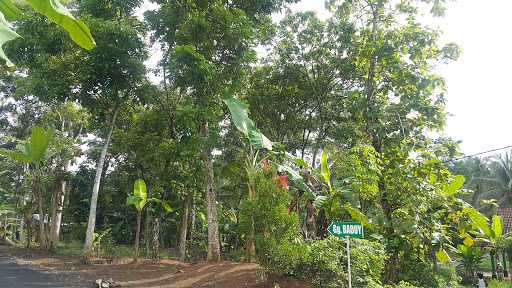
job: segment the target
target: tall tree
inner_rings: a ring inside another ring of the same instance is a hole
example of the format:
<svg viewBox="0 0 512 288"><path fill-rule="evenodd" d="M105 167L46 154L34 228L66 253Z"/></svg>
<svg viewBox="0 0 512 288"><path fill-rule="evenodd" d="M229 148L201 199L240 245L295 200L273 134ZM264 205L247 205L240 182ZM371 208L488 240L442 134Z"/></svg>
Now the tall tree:
<svg viewBox="0 0 512 288"><path fill-rule="evenodd" d="M98 124L108 122L108 129L103 135L104 143L96 167L96 171L90 204L90 210L84 249L86 257L91 252L96 219L97 200L107 152L110 143L117 118L124 105L139 98L139 90L145 82L146 69L143 63L148 56L143 38L145 31L144 26L133 15L136 8L140 5L142 1L113 1L85 0L80 2L79 10L89 22L96 36L97 48L83 56L77 72L79 76L78 82L81 88L79 91L81 103L92 110Z"/></svg>
<svg viewBox="0 0 512 288"><path fill-rule="evenodd" d="M170 72L172 85L180 90L181 94L193 98L198 108L199 133L202 137L203 145L201 156L203 161L205 182L205 196L208 224L208 260L220 261L220 243L218 226L215 181L212 154L215 140L212 136L214 130L217 136L221 111L220 97L227 87L231 87L233 92L239 90L239 84L249 63L255 60L255 54L253 50L257 42L258 33L268 27L269 16L272 12L280 10L282 5L293 0L238 1L217 0L212 1L154 0L160 6L158 10L149 12L146 17L155 32L154 37L162 44L163 50L167 52L164 70Z"/></svg>

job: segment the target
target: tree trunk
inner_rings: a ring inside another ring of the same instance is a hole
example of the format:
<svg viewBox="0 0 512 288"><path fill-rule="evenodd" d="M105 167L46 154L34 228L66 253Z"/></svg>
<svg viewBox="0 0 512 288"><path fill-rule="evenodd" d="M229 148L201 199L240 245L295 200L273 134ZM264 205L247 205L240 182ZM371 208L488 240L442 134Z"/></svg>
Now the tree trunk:
<svg viewBox="0 0 512 288"><path fill-rule="evenodd" d="M246 248L247 262L251 262L255 257L256 252L255 245L255 225L254 206L253 206L256 199L256 186L254 180L255 175L249 175L249 179L248 187L249 193L248 197L251 202L250 221L249 233L248 238L246 244Z"/></svg>
<svg viewBox="0 0 512 288"><path fill-rule="evenodd" d="M496 266L495 256L496 254L494 250L493 249L490 253L491 266L492 274L492 279L497 279Z"/></svg>
<svg viewBox="0 0 512 288"><path fill-rule="evenodd" d="M56 248L58 244L60 236L60 230L62 219L62 215L65 197L67 184L64 173L69 165L69 161L64 167L66 167L59 173L58 178L58 184L55 188L53 197L52 202L52 211L51 220L52 218L50 233L50 238L49 249L51 250Z"/></svg>
<svg viewBox="0 0 512 288"><path fill-rule="evenodd" d="M92 252L93 238L95 226L96 218L96 213L98 196L104 164L107 152L108 147L110 143L112 135L115 125L116 119L118 112L119 108L116 108L111 122L109 131L104 145L101 152L100 157L97 164L96 172L90 204L90 210L87 229L86 235L86 239L84 245L84 255L87 259Z"/></svg>
<svg viewBox="0 0 512 288"><path fill-rule="evenodd" d="M159 252L160 240L159 242L160 228L160 220L159 218L155 218L154 220L153 218L153 230L152 249L152 258L155 260L159 260L160 257Z"/></svg>
<svg viewBox="0 0 512 288"><path fill-rule="evenodd" d="M502 251L502 258L503 272L503 276L504 278L508 278L509 275L507 267L507 261L506 252L504 251Z"/></svg>
<svg viewBox="0 0 512 288"><path fill-rule="evenodd" d="M32 223L27 222L26 225L26 230L27 228L26 235L26 248L29 249L31 248L32 230Z"/></svg>
<svg viewBox="0 0 512 288"><path fill-rule="evenodd" d="M189 241L193 241L195 233L196 212L196 204L195 193L196 195L195 189L193 189L191 199L191 210L189 236Z"/></svg>
<svg viewBox="0 0 512 288"><path fill-rule="evenodd" d="M207 261L220 261L220 247L218 226L217 213L216 194L214 182L214 178L213 165L211 155L211 151L209 143L209 134L208 121L204 119L201 122L201 135L203 139L203 148L202 157L204 167L206 192L205 190L205 204L207 212L208 230L208 252Z"/></svg>
<svg viewBox="0 0 512 288"><path fill-rule="evenodd" d="M39 179L38 181L39 176L36 176L37 180L35 180L33 189L36 195L36 199L38 208L39 220L39 239L40 247L41 249L45 249L47 248L46 237L45 238L46 232L44 220L43 197L42 192L39 186Z"/></svg>
<svg viewBox="0 0 512 288"><path fill-rule="evenodd" d="M190 200L191 196L191 192L189 191L186 196L186 198L184 202L183 203L182 212L180 222L180 228L179 249L179 260L184 262L186 258L187 238L188 220L189 212Z"/></svg>
<svg viewBox="0 0 512 288"><path fill-rule="evenodd" d="M150 228L151 220L151 209L146 209L145 224L144 235L144 239L146 250L146 255L150 255L151 251L151 243L152 241L150 240L151 234ZM148 189L148 197L149 199L152 198L152 189Z"/></svg>
<svg viewBox="0 0 512 288"><path fill-rule="evenodd" d="M142 211L137 211L137 217L136 230L134 248L134 262L136 263L138 262L139 250L140 235L141 219L142 215Z"/></svg>

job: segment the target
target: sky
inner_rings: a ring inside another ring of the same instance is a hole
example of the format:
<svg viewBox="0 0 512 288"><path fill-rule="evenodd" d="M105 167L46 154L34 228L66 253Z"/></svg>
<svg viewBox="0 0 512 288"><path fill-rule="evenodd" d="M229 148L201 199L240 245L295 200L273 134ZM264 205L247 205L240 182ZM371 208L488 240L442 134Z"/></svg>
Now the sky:
<svg viewBox="0 0 512 288"><path fill-rule="evenodd" d="M445 135L461 142L461 151L467 155L512 145L512 111L512 101L510 85L512 81L512 52L512 35L511 31L512 25L512 0L488 0L484 1L468 0L460 0L451 4L444 18L427 18L427 24L444 32L443 41L457 43L463 50L461 57L455 62L439 68L438 73L446 78L447 90L447 109L449 114L445 131ZM314 11L322 18L327 18L329 14L324 7L324 1L318 0L303 0L289 8L293 11ZM160 53L154 48L152 57L147 64L152 67L158 60ZM279 21L283 15L274 15L274 20ZM155 8L148 5L147 9Z"/></svg>

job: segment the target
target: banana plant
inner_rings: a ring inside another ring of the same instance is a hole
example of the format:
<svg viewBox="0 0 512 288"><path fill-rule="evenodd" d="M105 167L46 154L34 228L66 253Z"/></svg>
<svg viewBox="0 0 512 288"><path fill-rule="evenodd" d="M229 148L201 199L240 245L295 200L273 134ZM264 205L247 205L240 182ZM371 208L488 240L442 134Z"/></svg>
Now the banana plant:
<svg viewBox="0 0 512 288"><path fill-rule="evenodd" d="M483 253L479 247L474 245L470 243L465 243L457 246L455 252L459 259L457 267L459 273L463 275L463 281L468 284L473 283L475 273L479 267L483 259Z"/></svg>
<svg viewBox="0 0 512 288"><path fill-rule="evenodd" d="M12 236L12 228L17 226L17 219L10 216L17 214L16 213L15 209L11 206L10 205L0 204L0 239L5 239L3 240L9 241L9 239L8 238Z"/></svg>
<svg viewBox="0 0 512 288"><path fill-rule="evenodd" d="M259 131L254 123L249 117L249 106L246 104L232 97L227 96L222 99L230 111L232 121L235 126L245 137L248 141L250 150L247 155L244 166L247 175L248 201L255 201L257 193L255 179L260 170L260 162L266 158L260 159L260 150L265 149L270 151L273 149L273 145L271 141ZM250 262L255 255L255 224L254 213L251 212L249 234L246 243L246 260Z"/></svg>
<svg viewBox="0 0 512 288"><path fill-rule="evenodd" d="M488 245L487 249L489 252L491 259L492 277L497 279L496 268L496 257L498 254L500 247L500 245L507 236L503 234L503 229L502 220L500 216L494 215L490 224L486 229L481 229L479 237L482 241Z"/></svg>
<svg viewBox="0 0 512 288"><path fill-rule="evenodd" d="M503 234L503 227L502 218L494 214L491 221L485 216L475 209L470 207L467 207L462 210L471 220L474 227L476 231L477 239L486 244L486 250L489 252L491 260L492 276L493 278L497 278L496 269L496 257L500 249L501 244L511 236L507 234Z"/></svg>
<svg viewBox="0 0 512 288"><path fill-rule="evenodd" d="M40 127L36 127L32 129L29 139L16 151L0 149L0 155L6 156L19 163L31 164L33 168L32 186L35 199L37 199L38 210L40 217L39 225L40 233L40 241L41 247L46 248L45 225L43 219L44 219L43 206L43 196L40 185L41 174L40 170L40 166L45 156L51 141L54 135L53 130L47 130Z"/></svg>
<svg viewBox="0 0 512 288"><path fill-rule="evenodd" d="M44 129L40 127L36 127L31 130L31 135L27 141L25 141L24 145L19 148L18 151L14 151L2 149L0 149L0 155L6 156L17 162L31 164L31 163L38 164L42 161L53 137L53 131Z"/></svg>
<svg viewBox="0 0 512 288"><path fill-rule="evenodd" d="M232 97L228 91L222 100L226 105L230 113L232 121L236 128L243 134L250 144L250 151L245 164L249 181L248 185L249 195L249 199L254 200L256 196L255 186L251 179L254 179L254 175L258 170L259 164L269 156L262 157L258 161L258 156L261 155L260 151L264 149L271 152L278 153L273 150L274 146L273 142L260 132L260 131L249 117L249 106L239 100ZM292 184L304 193L307 198L315 207L319 208L324 204L326 197L318 194L307 185L305 180L298 171L288 165L282 164L277 164L278 170L288 175ZM254 234L252 227L248 239L247 247L249 261L254 253ZM307 164L301 159L295 157L289 153L285 152L284 155L288 161L298 166L307 167Z"/></svg>
<svg viewBox="0 0 512 288"><path fill-rule="evenodd" d="M96 45L89 29L83 22L75 18L65 6L61 2L61 0L26 0L22 1L0 0L0 58L3 59L8 67L13 67L14 65L5 54L2 47L7 42L20 37L10 26L9 21L13 21L28 17L19 9L18 5L28 6L36 12L44 16L68 32L71 39L82 48L89 50L93 49Z"/></svg>
<svg viewBox="0 0 512 288"><path fill-rule="evenodd" d="M137 179L134 183L133 194L127 198L127 205L133 206L137 211L137 221L135 229L136 233L134 247L134 262L138 261L139 250L140 234L140 228L141 224L142 212L146 205L151 202L157 203L161 205L166 212L172 212L172 209L170 205L167 201L163 201L155 198L148 198L147 193L147 189L145 181L142 179Z"/></svg>

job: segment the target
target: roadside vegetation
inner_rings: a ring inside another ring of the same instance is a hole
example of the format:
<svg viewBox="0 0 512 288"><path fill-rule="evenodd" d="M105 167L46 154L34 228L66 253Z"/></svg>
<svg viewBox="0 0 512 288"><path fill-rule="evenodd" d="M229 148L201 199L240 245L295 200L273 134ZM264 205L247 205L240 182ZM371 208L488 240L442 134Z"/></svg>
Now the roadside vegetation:
<svg viewBox="0 0 512 288"><path fill-rule="evenodd" d="M225 0L152 1L157 7L144 13L144 20L135 17L144 1L82 0L61 2L52 0L45 11L29 0L0 8L10 22L0 23L13 37L1 38L5 64L0 73L0 239L9 244L43 250L56 255L80 257L87 264L129 257L135 262L176 258L183 262L208 261L212 264L223 260L258 263L267 279L299 281L308 287L347 287L348 266L345 240L329 236L328 225L336 220L355 220L364 226L364 239L351 240L352 287L463 287L474 283L476 272L487 272L499 279L512 263L512 241L497 208L512 206L512 159L509 154L483 159L452 160L460 156L457 141L441 136L446 120L445 82L436 69L457 59L461 50L456 44L441 41L442 33L421 23L422 13L443 18L446 1L330 0L325 3L332 15L324 21L311 12L292 12L284 8L296 0L229 1ZM144 65L157 46L163 57L154 68ZM271 22L273 13L285 13L280 23ZM506 282L491 282L490 287L508 287Z"/></svg>

